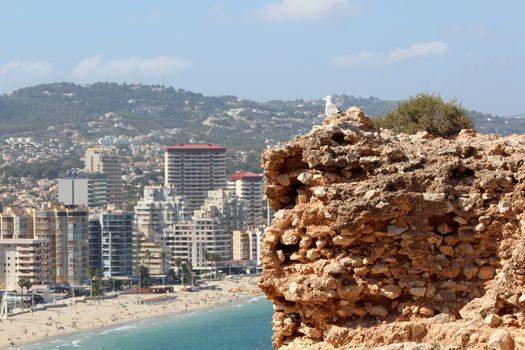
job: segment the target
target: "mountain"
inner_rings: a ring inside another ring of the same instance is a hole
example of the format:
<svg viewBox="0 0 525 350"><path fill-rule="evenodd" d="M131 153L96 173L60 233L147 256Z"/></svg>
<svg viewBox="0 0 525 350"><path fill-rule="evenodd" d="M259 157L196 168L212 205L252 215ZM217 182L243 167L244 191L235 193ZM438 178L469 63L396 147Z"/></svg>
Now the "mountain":
<svg viewBox="0 0 525 350"><path fill-rule="evenodd" d="M217 142L236 149L263 147L266 142L287 140L310 129L312 125L319 122L323 112L324 103L320 100L303 100L259 102L241 99L234 96L222 96L212 97L180 89L155 85L136 85L109 83L97 83L83 86L70 83L54 83L25 88L0 96L0 137L33 134L40 135L50 127L68 127L78 130L83 136L100 137L115 130L93 131L89 124L104 114L111 112L121 116L121 123L126 126L118 134L132 136L163 129L176 129L181 142L196 141ZM505 134L525 132L525 118L504 118L471 111L478 131L482 133L498 133ZM353 105L363 108L366 114L372 116L384 114L397 105L397 101L384 101L374 97L362 98L345 95L334 96L334 101L343 109Z"/></svg>
<svg viewBox="0 0 525 350"><path fill-rule="evenodd" d="M30 175L36 178L46 178L50 170L54 174L63 172L73 165L78 165L86 147L98 143L113 145L119 148L119 152L129 155L131 168L154 157L161 159L161 146L179 143L195 142L220 144L228 148L227 159L228 172L233 172L240 169L260 172L259 159L261 150L309 131L313 125L321 123L324 116L324 104L322 100L302 100L257 102L230 96L205 96L199 93L157 85L102 83L79 85L71 83L53 83L20 89L0 96L0 144L9 145L0 156L0 169L4 174L4 179L14 176ZM499 133L504 135L525 132L525 119L518 117L506 118L470 111L479 133ZM351 106L359 106L370 116L383 115L397 106L398 101L385 101L374 97L362 98L346 95L337 95L332 98L343 110ZM145 171L144 181L156 181L158 176L147 172L159 168L159 164L147 164L137 171ZM150 145L155 152L144 155L131 152L131 145ZM14 136L19 141L10 141Z"/></svg>

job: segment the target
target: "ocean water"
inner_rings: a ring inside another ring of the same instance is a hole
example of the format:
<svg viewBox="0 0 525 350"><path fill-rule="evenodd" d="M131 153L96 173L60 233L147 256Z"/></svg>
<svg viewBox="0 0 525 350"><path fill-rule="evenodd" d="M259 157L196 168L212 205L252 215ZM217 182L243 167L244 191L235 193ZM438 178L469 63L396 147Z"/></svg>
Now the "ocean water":
<svg viewBox="0 0 525 350"><path fill-rule="evenodd" d="M258 297L245 302L225 305L212 309L183 315L159 317L113 328L74 334L60 338L54 338L49 341L15 348L21 350L64 350L68 349L83 350L142 350L146 349L165 350L271 350L271 318L273 310L270 302Z"/></svg>

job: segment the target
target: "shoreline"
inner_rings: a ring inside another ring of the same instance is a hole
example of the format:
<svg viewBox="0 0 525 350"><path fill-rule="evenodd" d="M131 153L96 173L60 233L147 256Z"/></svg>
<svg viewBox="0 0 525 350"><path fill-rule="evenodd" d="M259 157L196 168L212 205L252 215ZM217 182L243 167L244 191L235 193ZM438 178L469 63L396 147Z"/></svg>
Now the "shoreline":
<svg viewBox="0 0 525 350"><path fill-rule="evenodd" d="M196 292L182 292L180 286L176 288L176 292L167 294L158 294L122 295L114 299L92 302L74 304L72 299L69 300L69 305L61 309L52 309L19 315L10 317L7 321L0 321L0 350L16 349L22 346L27 346L50 341L75 334L88 334L95 331L108 330L141 322L169 317L183 317L199 311L209 311L222 306L239 304L255 298L264 298L264 294L257 287L258 277L246 277L237 282L226 280L209 283L218 286L222 290L203 290ZM153 304L143 303L160 296L171 296L175 299ZM9 343L14 340L14 346ZM237 288L239 291L230 291Z"/></svg>
<svg viewBox="0 0 525 350"><path fill-rule="evenodd" d="M179 313L170 313L151 316L136 320L126 321L114 324L105 328L89 329L80 329L77 331L71 331L67 333L58 334L42 339L36 339L33 341L26 343L21 343L14 346L10 346L6 348L0 348L0 350L15 350L20 348L37 344L41 341L48 343L69 337L77 336L79 337L100 334L104 335L108 333L123 327L140 324L146 321L150 321L154 322L159 320L164 321L176 319L182 320L186 317L196 315L200 312L203 313L231 306L241 305L255 298L267 300L262 292L261 294L255 295L245 296L234 301L221 303L199 309L189 310L187 312Z"/></svg>

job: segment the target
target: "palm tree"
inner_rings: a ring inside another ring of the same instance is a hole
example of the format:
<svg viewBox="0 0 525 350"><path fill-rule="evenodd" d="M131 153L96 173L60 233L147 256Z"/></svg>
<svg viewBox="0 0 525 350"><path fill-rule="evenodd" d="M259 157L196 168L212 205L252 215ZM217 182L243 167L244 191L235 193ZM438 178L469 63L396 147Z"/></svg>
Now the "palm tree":
<svg viewBox="0 0 525 350"><path fill-rule="evenodd" d="M32 284L30 280L29 279L25 279L24 287L26 288L27 292L29 292L29 290L32 286Z"/></svg>
<svg viewBox="0 0 525 350"><path fill-rule="evenodd" d="M98 281L102 281L101 280L103 277L103 273L102 269L98 268L95 271L95 276Z"/></svg>
<svg viewBox="0 0 525 350"><path fill-rule="evenodd" d="M19 285L21 289L21 293L23 294L23 290L26 285L26 279L24 278L20 278L18 281L18 285Z"/></svg>
<svg viewBox="0 0 525 350"><path fill-rule="evenodd" d="M146 253L147 264L148 270L150 269L150 265L151 255L152 255L150 250L148 249L147 248L145 255Z"/></svg>
<svg viewBox="0 0 525 350"><path fill-rule="evenodd" d="M206 263L206 267L207 266L209 261L211 261L212 255L212 254L208 252L206 248L204 248L203 255L204 255L204 259ZM212 274L210 270L209 279L210 281L212 276Z"/></svg>
<svg viewBox="0 0 525 350"><path fill-rule="evenodd" d="M166 272L165 266L167 254L165 250L163 250L160 252L161 266L161 273L164 274L165 270Z"/></svg>
<svg viewBox="0 0 525 350"><path fill-rule="evenodd" d="M160 254L161 264L161 271L160 271L163 276L164 276L166 270L165 266L166 258L167 255L165 250L161 250ZM165 277L163 277L162 285L166 284L165 283Z"/></svg>
<svg viewBox="0 0 525 350"><path fill-rule="evenodd" d="M112 291L116 290L115 289L115 279L111 277L109 277L107 281L108 285L112 286Z"/></svg>
<svg viewBox="0 0 525 350"><path fill-rule="evenodd" d="M97 281L97 285L100 293L101 282L103 277L103 271L99 268L98 267L95 271L95 277Z"/></svg>
<svg viewBox="0 0 525 350"><path fill-rule="evenodd" d="M191 278L192 281L193 279L192 272L192 266L190 262L186 260L185 260L181 262L182 279L183 285L184 285L186 281L186 278Z"/></svg>
<svg viewBox="0 0 525 350"><path fill-rule="evenodd" d="M219 263L222 259L220 255L221 254L216 253L212 253L210 258L213 263L214 261L215 269L215 276L217 279L218 271L218 265Z"/></svg>
<svg viewBox="0 0 525 350"><path fill-rule="evenodd" d="M144 259L144 257L139 254L138 259L138 263L137 267L136 272L139 278L138 277L139 291L141 288L141 274L142 272L141 267L143 266L142 263Z"/></svg>
<svg viewBox="0 0 525 350"><path fill-rule="evenodd" d="M92 267L91 266L88 270L88 277L90 281L90 292L92 298L93 296L93 280L95 276L95 269Z"/></svg>
<svg viewBox="0 0 525 350"><path fill-rule="evenodd" d="M147 287L147 281L149 277L149 268L144 265L140 265L138 269L139 279L139 289L141 289L143 287Z"/></svg>
<svg viewBox="0 0 525 350"><path fill-rule="evenodd" d="M174 259L174 263L176 268L177 268L177 275L181 274L180 273L180 271L182 260L182 259L178 257Z"/></svg>

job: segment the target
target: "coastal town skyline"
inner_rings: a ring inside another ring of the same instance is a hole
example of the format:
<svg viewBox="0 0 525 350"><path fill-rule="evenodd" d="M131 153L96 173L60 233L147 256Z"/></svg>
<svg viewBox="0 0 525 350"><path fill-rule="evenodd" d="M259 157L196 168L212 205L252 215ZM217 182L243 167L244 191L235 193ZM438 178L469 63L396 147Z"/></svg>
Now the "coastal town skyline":
<svg viewBox="0 0 525 350"><path fill-rule="evenodd" d="M124 177L126 160L117 148L99 145L85 148L83 167L71 169L57 179L48 179L54 185L51 196L3 207L0 217L0 320L12 320L0 330L6 334L0 342L0 346L19 345L78 329L96 329L155 316L183 314L234 302L232 298L241 302L259 294L255 278L260 262L260 237L265 224L263 218L262 175L246 171L226 172L226 148L208 143L178 144L165 147L159 164L163 164L164 180L145 184L141 198L133 202L123 200L124 186L130 177ZM35 312L30 325L20 328L18 313ZM93 300L99 300L109 309L102 313L93 309ZM63 308L60 319L54 319L52 308ZM89 304L79 307L67 307L79 301ZM152 293L165 295L148 297ZM119 304L110 300L116 296ZM127 295L118 298L119 292ZM83 310L80 318L77 310Z"/></svg>
<svg viewBox="0 0 525 350"><path fill-rule="evenodd" d="M91 147L85 150L85 169L70 169L65 176L53 180L56 185L51 201L43 198L31 205L6 206L0 216L0 256L4 270L0 272L0 287L10 290L17 289L21 279L29 281L31 285L45 285L56 283L78 286L85 285L88 278L88 269L100 269L104 278L119 278L132 283L142 267L147 267L149 276L164 279L169 271L178 271L183 260L199 271L211 270L211 257L224 265L235 256L240 260L258 261L258 241L265 223L263 219L262 175L244 171L226 176L226 148L210 144L177 144L165 148L164 165L165 174L163 183L151 183L145 186L140 200L126 204L131 210L125 211L123 198L124 184L122 180L123 160L111 147ZM23 248L28 246L39 248L28 255ZM234 242L234 231L246 232ZM64 220L73 224L63 224Z"/></svg>

